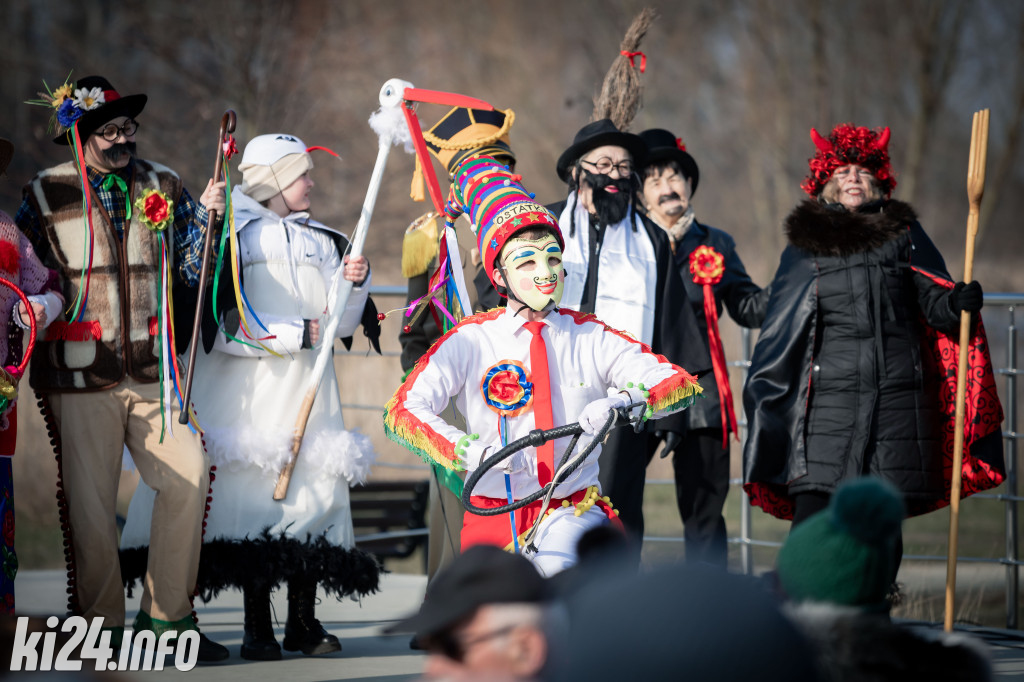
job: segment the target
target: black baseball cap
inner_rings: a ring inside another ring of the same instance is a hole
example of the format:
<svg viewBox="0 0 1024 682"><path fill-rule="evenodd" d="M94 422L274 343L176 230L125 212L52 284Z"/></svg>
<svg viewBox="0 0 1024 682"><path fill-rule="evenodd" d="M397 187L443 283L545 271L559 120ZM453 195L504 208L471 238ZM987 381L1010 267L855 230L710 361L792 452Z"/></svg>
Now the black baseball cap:
<svg viewBox="0 0 1024 682"><path fill-rule="evenodd" d="M468 618L481 606L502 603L545 603L552 595L547 582L527 559L494 546L477 545L468 549L454 560L450 566L440 572L428 586L424 601L418 612L385 628L384 633L413 632L418 639L442 632Z"/></svg>

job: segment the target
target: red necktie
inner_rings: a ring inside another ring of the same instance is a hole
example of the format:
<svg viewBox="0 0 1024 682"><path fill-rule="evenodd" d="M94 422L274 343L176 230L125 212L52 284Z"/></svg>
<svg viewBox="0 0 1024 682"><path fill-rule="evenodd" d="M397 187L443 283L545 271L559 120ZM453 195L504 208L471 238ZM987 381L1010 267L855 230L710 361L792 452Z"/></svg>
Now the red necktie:
<svg viewBox="0 0 1024 682"><path fill-rule="evenodd" d="M533 335L530 345L530 361L533 384L533 405L535 428L545 430L554 428L552 412L549 370L546 345L540 332L545 324L541 321L534 321L523 324ZM537 448L538 460L538 477L540 485L544 486L552 480L554 469L554 441L549 441Z"/></svg>

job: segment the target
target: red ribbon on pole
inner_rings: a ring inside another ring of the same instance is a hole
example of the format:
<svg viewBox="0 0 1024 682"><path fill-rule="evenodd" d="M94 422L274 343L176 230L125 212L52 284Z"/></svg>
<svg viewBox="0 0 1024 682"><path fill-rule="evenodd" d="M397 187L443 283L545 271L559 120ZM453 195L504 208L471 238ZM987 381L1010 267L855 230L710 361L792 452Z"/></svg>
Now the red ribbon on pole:
<svg viewBox="0 0 1024 682"><path fill-rule="evenodd" d="M712 286L720 282L724 273L724 257L712 247L703 244L691 253L689 268L694 282L703 287L704 309L707 325L710 352L716 384L719 392L721 416L723 427L723 448L727 447L730 428L739 440L738 431L724 351L719 331L717 309Z"/></svg>
<svg viewBox="0 0 1024 682"><path fill-rule="evenodd" d="M647 56L641 51L629 52L631 51L622 50L620 54L628 58L632 67L636 69L635 57L639 56L641 59L639 70L641 73L645 73Z"/></svg>

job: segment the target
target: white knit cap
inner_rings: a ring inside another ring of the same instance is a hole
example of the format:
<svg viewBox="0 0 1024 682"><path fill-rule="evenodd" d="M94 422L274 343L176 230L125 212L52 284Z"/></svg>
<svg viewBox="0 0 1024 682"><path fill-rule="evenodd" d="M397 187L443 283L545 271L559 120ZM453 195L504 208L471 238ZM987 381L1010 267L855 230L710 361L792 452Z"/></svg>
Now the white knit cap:
<svg viewBox="0 0 1024 682"><path fill-rule="evenodd" d="M280 193L314 166L305 144L299 138L285 134L268 134L255 137L246 145L239 169L243 175L242 192L257 201L265 201Z"/></svg>

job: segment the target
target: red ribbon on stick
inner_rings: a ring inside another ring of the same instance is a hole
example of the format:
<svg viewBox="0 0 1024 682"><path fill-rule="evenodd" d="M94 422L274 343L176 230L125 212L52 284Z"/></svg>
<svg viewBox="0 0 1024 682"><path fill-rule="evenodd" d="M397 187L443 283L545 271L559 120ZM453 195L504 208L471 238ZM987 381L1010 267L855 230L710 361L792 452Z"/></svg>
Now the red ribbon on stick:
<svg viewBox="0 0 1024 682"><path fill-rule="evenodd" d="M631 67L636 68L635 57L639 56L641 60L639 69L640 73L645 73L647 56L641 51L630 52L630 51L623 50L619 53L630 60Z"/></svg>
<svg viewBox="0 0 1024 682"><path fill-rule="evenodd" d="M727 447L730 428L739 440L738 431L724 351L719 331L717 309L712 286L720 282L724 273L724 257L712 247L703 244L691 253L689 267L694 282L703 287L704 309L707 325L709 346L716 383L719 392L721 416L723 427L723 448Z"/></svg>

